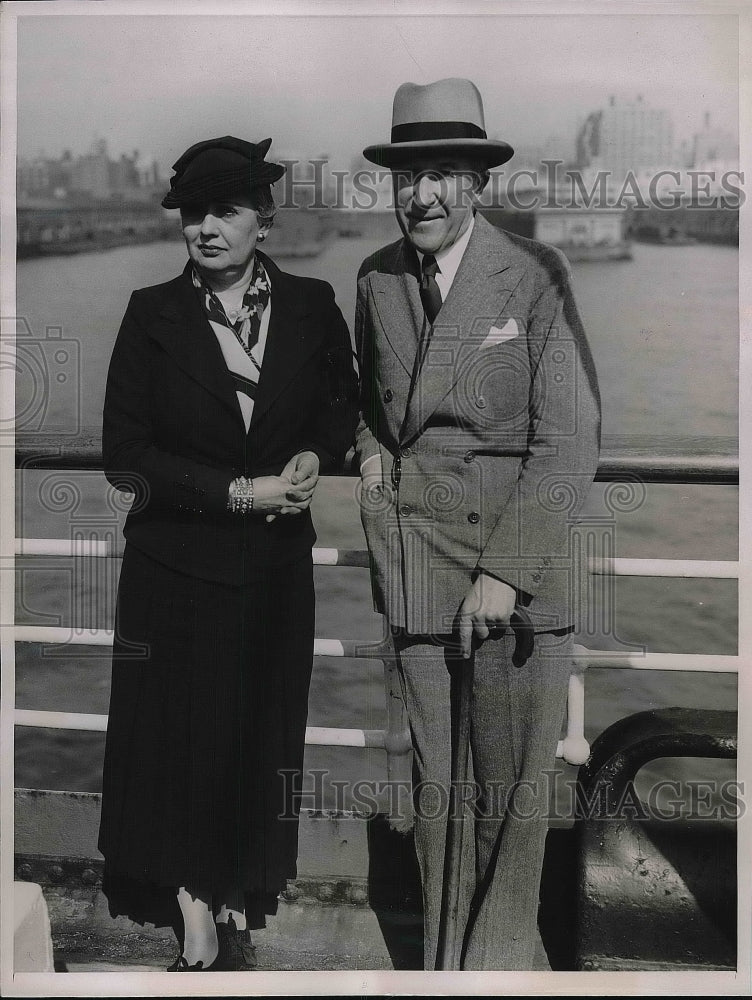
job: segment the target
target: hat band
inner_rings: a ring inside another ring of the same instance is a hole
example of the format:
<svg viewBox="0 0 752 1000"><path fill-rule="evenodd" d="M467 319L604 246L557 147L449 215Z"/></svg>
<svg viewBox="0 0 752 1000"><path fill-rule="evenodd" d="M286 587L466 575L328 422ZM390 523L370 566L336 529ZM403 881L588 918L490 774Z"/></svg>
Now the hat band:
<svg viewBox="0 0 752 1000"><path fill-rule="evenodd" d="M483 129L473 123L457 121L437 121L433 122L416 122L397 125L392 127L391 134L391 143L428 140L457 139L487 139L487 134Z"/></svg>

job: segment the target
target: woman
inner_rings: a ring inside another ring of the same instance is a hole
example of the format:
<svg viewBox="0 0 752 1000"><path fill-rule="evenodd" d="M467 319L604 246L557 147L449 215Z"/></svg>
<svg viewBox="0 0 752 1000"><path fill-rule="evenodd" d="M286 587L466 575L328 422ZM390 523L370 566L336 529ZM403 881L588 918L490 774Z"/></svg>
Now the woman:
<svg viewBox="0 0 752 1000"><path fill-rule="evenodd" d="M311 548L315 538L309 507L320 471L336 469L350 443L355 424L356 389L348 331L329 284L284 273L255 248L269 233L275 209L270 186L285 169L264 159L272 140L256 144L225 136L193 145L178 161L163 207L179 209L189 260L181 276L132 294L112 355L104 409L103 446L105 473L112 484L135 495L125 526L126 545L119 584L99 846L105 858L104 888L112 914L175 927L183 949L169 971L243 970L256 964L248 930L263 925L288 877L294 877L297 845L296 790L300 789L314 625Z"/></svg>

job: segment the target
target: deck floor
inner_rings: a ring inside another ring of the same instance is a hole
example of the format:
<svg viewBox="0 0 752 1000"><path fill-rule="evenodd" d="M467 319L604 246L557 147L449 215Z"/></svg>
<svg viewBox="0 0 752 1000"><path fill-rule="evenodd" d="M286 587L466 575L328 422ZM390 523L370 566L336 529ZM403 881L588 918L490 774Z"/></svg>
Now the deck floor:
<svg viewBox="0 0 752 1000"><path fill-rule="evenodd" d="M356 960L341 956L302 952L284 952L266 948L262 949L257 947L259 965L256 971L264 972L311 971L343 971L374 968L393 969L392 965L386 961L380 966L373 963L359 966ZM153 973L159 971L166 971L166 962L152 959L146 964L120 962L86 961L83 955L57 961L57 971L70 973L139 972Z"/></svg>

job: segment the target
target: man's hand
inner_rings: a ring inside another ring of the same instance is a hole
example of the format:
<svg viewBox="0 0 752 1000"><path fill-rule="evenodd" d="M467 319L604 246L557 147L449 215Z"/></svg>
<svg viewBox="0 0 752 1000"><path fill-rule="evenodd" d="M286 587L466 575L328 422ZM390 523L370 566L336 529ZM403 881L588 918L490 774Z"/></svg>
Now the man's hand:
<svg viewBox="0 0 752 1000"><path fill-rule="evenodd" d="M383 509L385 500L385 489L383 481L383 477L381 455L378 453L371 456L362 463L360 471L361 481L360 506L372 512Z"/></svg>
<svg viewBox="0 0 752 1000"><path fill-rule="evenodd" d="M481 642L488 637L490 629L495 626L509 626L511 616L515 608L516 594L515 589L500 580L481 572L463 600L459 610L459 634L462 654L464 658L469 658L471 652L473 632Z"/></svg>
<svg viewBox="0 0 752 1000"><path fill-rule="evenodd" d="M319 458L313 451L303 451L293 456L287 463L280 474L280 478L287 481L290 485L285 492L285 498L292 502L281 505L277 512L268 514L266 520L269 524L279 515L294 515L299 514L309 506L319 478Z"/></svg>

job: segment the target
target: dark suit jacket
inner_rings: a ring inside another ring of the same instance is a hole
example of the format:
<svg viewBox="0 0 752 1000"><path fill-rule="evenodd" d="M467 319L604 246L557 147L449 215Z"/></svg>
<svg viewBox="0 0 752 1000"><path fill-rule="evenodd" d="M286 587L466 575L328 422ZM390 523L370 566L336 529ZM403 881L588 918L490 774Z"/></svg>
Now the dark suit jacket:
<svg viewBox="0 0 752 1000"><path fill-rule="evenodd" d="M104 411L103 448L105 474L113 486L136 493L124 530L129 542L158 561L193 576L234 584L261 577L269 565L285 565L309 551L315 539L310 513L280 517L269 525L261 514L237 515L226 511L229 482L238 475L253 477L279 473L291 456L305 449L318 453L322 471L336 471L351 441L357 418L356 387L349 332L328 283L285 273L260 253L271 280L271 318L262 371L248 434L218 342L191 281L190 266L174 280L133 292L122 323L110 362Z"/></svg>
<svg viewBox="0 0 752 1000"><path fill-rule="evenodd" d="M362 501L361 512L372 560L375 604L393 623L413 633L447 633L475 574L484 570L516 587L538 630L565 628L574 623L588 572L570 532L596 471L599 451L600 409L595 369L572 293L566 257L555 248L506 233L479 216L448 295L436 319L417 383L411 390L414 359L424 317L419 292L416 254L403 239L384 248L363 263L358 280L356 339L361 362L362 412L356 447L361 464L373 456L381 456L382 499ZM402 463L398 489L391 487L395 457Z"/></svg>

